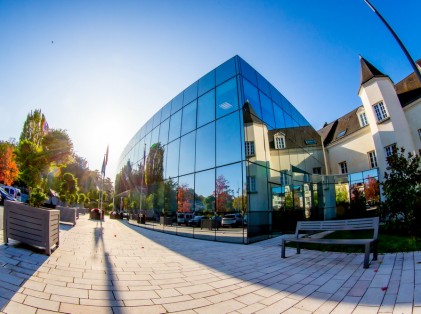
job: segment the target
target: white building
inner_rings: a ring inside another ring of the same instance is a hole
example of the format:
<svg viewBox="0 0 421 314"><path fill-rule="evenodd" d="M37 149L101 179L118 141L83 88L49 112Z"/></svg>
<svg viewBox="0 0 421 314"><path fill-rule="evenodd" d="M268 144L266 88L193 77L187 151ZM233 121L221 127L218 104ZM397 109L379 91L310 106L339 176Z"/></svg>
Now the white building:
<svg viewBox="0 0 421 314"><path fill-rule="evenodd" d="M407 152L419 153L421 149L421 85L414 72L395 85L390 77L384 74L362 57L360 61L361 67L361 83L358 93L363 104L347 114L328 124L318 131L322 138L325 149L326 159L326 169L328 174L350 174L370 169L377 168L379 173L379 181L382 182L387 165L386 158L392 151L393 147L404 147ZM421 66L421 59L416 63Z"/></svg>

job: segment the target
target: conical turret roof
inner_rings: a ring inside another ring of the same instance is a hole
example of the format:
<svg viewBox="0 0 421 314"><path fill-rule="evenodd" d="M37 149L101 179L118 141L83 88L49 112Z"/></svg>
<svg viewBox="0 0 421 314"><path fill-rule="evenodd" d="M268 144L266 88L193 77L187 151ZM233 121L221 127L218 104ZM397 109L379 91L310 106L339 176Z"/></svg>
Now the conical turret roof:
<svg viewBox="0 0 421 314"><path fill-rule="evenodd" d="M361 77L361 82L360 84L362 85L371 79L375 77L388 77L380 71L374 66L369 62L361 56L360 57L360 62L361 74L360 79Z"/></svg>

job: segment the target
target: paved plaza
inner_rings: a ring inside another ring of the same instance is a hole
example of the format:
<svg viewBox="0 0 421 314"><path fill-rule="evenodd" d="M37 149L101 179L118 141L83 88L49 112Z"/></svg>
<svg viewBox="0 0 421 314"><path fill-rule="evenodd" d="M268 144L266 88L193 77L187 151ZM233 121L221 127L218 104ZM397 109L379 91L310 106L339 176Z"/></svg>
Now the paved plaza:
<svg viewBox="0 0 421 314"><path fill-rule="evenodd" d="M421 252L380 255L378 261L372 263L369 269L362 269L363 254L334 253L303 250L301 255L296 255L294 249L287 248L287 259L281 259L280 238L275 238L250 245L232 244L199 240L170 235L130 225L127 221L107 220L103 222L88 220L88 216L81 216L75 227L61 225L60 246L50 257L18 245L0 245L0 311L6 313L49 313L53 312L76 313L288 313L421 313Z"/></svg>

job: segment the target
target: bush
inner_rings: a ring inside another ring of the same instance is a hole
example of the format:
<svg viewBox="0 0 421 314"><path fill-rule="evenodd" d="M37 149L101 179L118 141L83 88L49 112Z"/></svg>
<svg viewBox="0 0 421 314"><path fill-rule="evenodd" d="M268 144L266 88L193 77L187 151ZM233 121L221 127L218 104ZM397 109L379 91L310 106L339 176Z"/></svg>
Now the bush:
<svg viewBox="0 0 421 314"><path fill-rule="evenodd" d="M387 224L386 228L390 231L399 234L420 234L420 230L416 227L421 225L421 180L420 157L409 153L405 158L405 148L400 149L394 148L391 156L387 157L388 166L385 175L385 181L382 183L385 200L380 207L380 214Z"/></svg>

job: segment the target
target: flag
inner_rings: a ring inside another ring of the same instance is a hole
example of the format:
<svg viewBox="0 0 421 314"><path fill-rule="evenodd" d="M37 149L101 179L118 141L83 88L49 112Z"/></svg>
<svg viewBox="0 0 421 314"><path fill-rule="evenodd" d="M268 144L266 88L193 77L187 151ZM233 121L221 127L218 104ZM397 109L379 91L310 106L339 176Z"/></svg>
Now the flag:
<svg viewBox="0 0 421 314"><path fill-rule="evenodd" d="M107 145L107 148L105 156L105 167L108 163L108 157L109 149L109 145Z"/></svg>
<svg viewBox="0 0 421 314"><path fill-rule="evenodd" d="M42 124L42 131L43 133L47 133L49 131L49 127L47 122L44 118L44 120Z"/></svg>
<svg viewBox="0 0 421 314"><path fill-rule="evenodd" d="M101 173L104 177L105 176L105 172L108 161L109 145L107 145L107 149L105 154L104 157L102 167Z"/></svg>
<svg viewBox="0 0 421 314"><path fill-rule="evenodd" d="M104 176L105 176L106 160L106 158L104 155L104 158L102 166L101 174Z"/></svg>

